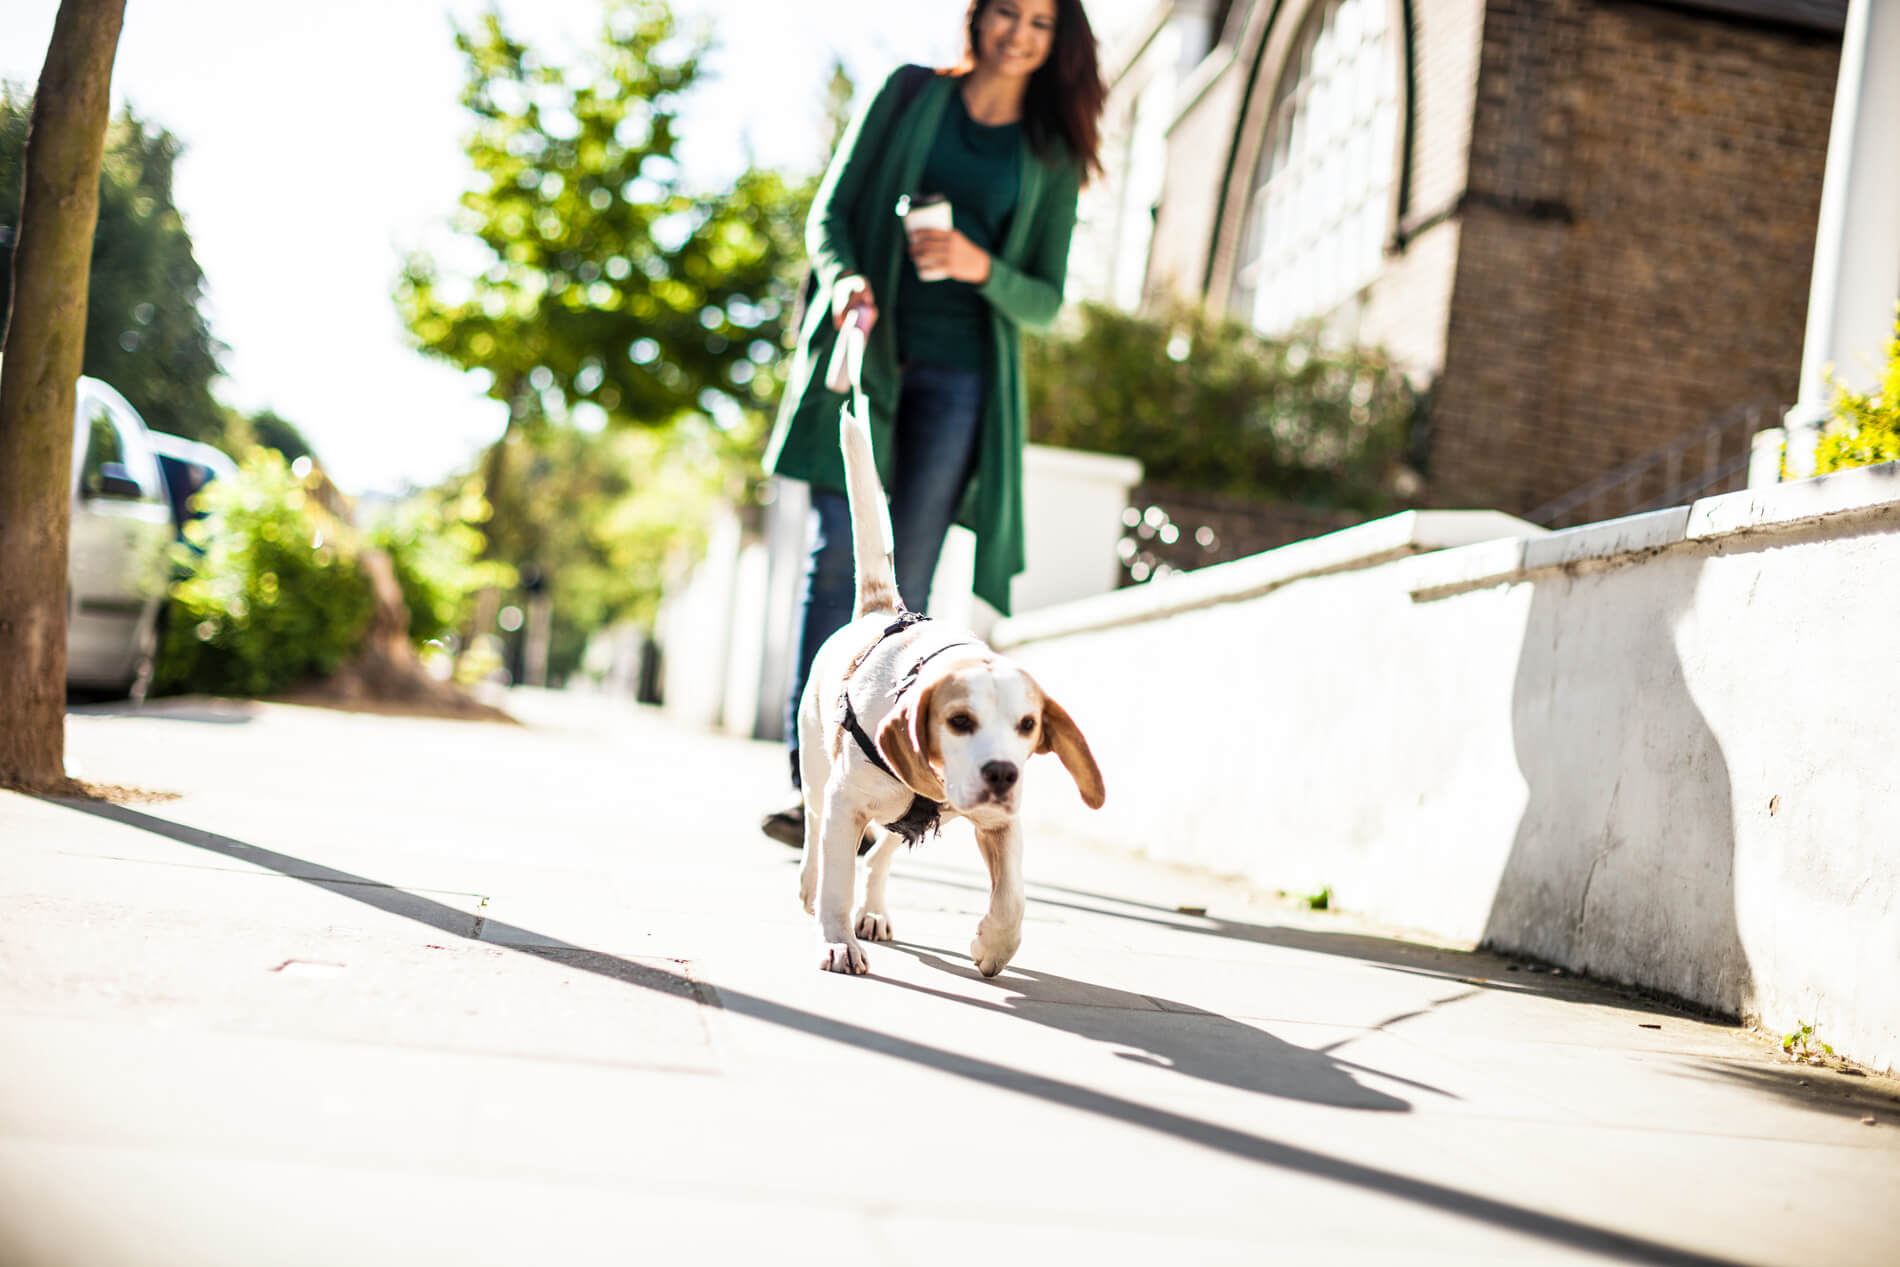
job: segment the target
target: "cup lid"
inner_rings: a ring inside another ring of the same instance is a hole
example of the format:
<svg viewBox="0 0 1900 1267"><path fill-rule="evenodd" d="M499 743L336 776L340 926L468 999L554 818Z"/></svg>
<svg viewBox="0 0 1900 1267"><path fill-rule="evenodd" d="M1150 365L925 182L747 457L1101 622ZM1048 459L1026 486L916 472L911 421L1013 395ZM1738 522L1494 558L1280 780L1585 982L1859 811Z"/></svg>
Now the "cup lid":
<svg viewBox="0 0 1900 1267"><path fill-rule="evenodd" d="M895 208L896 214L901 217L914 210L947 202L947 196L940 193L903 194L897 201Z"/></svg>

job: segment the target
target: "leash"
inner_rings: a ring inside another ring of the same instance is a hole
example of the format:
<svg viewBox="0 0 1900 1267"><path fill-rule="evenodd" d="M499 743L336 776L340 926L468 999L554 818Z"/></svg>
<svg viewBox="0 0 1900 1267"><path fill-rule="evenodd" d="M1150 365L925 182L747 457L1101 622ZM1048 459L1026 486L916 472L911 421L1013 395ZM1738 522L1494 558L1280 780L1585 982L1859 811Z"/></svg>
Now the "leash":
<svg viewBox="0 0 1900 1267"><path fill-rule="evenodd" d="M827 368L825 385L829 391L850 397L845 408L869 438L871 418L862 380L863 365L868 341L868 330L863 309L852 309L840 329ZM889 559L894 554L894 534L887 505L881 496L877 508L882 536L880 544L885 557Z"/></svg>
<svg viewBox="0 0 1900 1267"><path fill-rule="evenodd" d="M845 408L868 437L870 416L862 382L862 371L868 334L861 309L853 309L841 328L826 370L825 386L832 392L851 397ZM850 682L867 656L887 639L929 619L924 614L900 609L891 625L855 657L846 672L839 691L840 724L880 773L902 783L858 718L849 693ZM913 846L940 828L943 804L915 793L905 815L884 825ZM952 647L966 644L963 639L939 648L920 659L890 693L894 699L915 684L924 663ZM879 506L884 552L888 560L893 551L893 533L887 505L880 499Z"/></svg>

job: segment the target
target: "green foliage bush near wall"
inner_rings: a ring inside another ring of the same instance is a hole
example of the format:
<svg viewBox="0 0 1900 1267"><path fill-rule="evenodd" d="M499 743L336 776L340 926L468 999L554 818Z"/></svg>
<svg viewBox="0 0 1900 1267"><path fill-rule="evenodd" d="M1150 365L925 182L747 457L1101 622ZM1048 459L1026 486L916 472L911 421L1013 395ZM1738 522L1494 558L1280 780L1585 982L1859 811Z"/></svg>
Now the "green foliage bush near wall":
<svg viewBox="0 0 1900 1267"><path fill-rule="evenodd" d="M186 532L203 554L179 550L184 575L173 588L155 690L251 696L274 694L306 677L330 674L358 648L372 614L371 585L345 544L343 530L316 504L307 481L295 477L275 450L255 450L232 478L215 481L199 495L209 516L190 525Z"/></svg>
<svg viewBox="0 0 1900 1267"><path fill-rule="evenodd" d="M1288 500L1378 512L1394 505L1393 479L1421 399L1396 366L1376 351L1326 349L1311 338L1262 339L1237 322L1186 309L1159 318L1130 315L1104 306L1082 305L1076 329L1031 338L1025 346L1032 440L1050 445L1128 455L1143 462L1147 480L1191 490L1269 500Z"/></svg>
<svg viewBox="0 0 1900 1267"><path fill-rule="evenodd" d="M469 620L475 594L485 586L511 587L516 581L514 569L502 563L481 560L486 538L475 524L486 521L491 513L474 480L463 480L405 502L369 530L368 542L388 554L410 616L409 639L418 646L456 634Z"/></svg>
<svg viewBox="0 0 1900 1267"><path fill-rule="evenodd" d="M1887 347L1888 362L1877 391L1869 394L1856 394L1836 382L1833 420L1822 436L1816 454L1816 474L1900 460L1900 318L1896 319L1894 337Z"/></svg>

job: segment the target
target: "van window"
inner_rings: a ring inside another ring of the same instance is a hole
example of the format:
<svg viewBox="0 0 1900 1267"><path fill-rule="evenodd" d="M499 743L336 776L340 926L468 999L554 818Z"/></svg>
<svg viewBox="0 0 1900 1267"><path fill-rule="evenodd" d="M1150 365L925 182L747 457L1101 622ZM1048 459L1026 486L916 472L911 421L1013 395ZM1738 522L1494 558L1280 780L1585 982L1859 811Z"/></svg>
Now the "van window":
<svg viewBox="0 0 1900 1267"><path fill-rule="evenodd" d="M146 487L126 461L127 447L121 424L113 410L103 401L89 395L82 395L80 405L86 420L87 447L81 471L80 488L86 497L144 501L155 500L158 491ZM132 480L140 485L138 494L105 487L104 477L108 475Z"/></svg>
<svg viewBox="0 0 1900 1267"><path fill-rule="evenodd" d="M113 464L123 468L123 445L110 413L103 403L95 399L86 399L81 403L87 418L87 445L81 477L81 486L89 496L99 495L102 466Z"/></svg>

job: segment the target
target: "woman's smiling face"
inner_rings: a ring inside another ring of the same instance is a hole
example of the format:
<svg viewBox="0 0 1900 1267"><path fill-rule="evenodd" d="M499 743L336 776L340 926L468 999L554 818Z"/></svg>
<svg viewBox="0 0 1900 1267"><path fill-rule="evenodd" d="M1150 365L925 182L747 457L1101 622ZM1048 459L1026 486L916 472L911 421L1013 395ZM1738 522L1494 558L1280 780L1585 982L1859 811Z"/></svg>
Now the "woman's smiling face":
<svg viewBox="0 0 1900 1267"><path fill-rule="evenodd" d="M1057 19L1057 0L989 0L977 18L977 54L980 65L989 72L1016 78L1027 78L1045 63L1053 46Z"/></svg>

